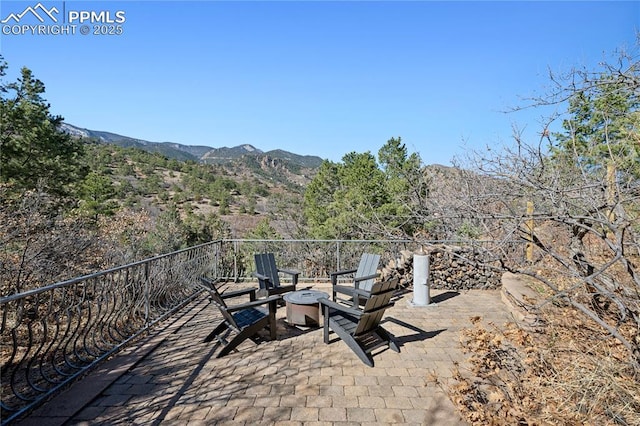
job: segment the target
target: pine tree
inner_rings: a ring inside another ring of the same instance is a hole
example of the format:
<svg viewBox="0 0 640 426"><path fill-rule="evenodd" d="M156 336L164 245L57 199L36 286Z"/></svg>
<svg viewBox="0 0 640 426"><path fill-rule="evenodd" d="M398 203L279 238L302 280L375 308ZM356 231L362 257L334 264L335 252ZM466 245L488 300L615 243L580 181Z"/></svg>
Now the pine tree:
<svg viewBox="0 0 640 426"><path fill-rule="evenodd" d="M69 193L74 182L82 179L86 172L81 162L83 155L83 143L60 130L63 118L59 116L52 116L49 110L50 106L43 97L45 86L40 80L36 79L28 68L22 67L21 76L15 83L0 83L0 182L9 183L16 193L36 188L57 195L65 195ZM0 77L4 79L7 64L0 56Z"/></svg>

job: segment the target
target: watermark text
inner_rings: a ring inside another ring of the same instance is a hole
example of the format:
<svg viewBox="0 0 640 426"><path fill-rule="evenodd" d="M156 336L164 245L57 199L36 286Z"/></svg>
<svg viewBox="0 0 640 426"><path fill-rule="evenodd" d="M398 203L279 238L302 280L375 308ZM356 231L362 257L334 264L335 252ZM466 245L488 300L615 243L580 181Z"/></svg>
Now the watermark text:
<svg viewBox="0 0 640 426"><path fill-rule="evenodd" d="M10 12L5 16L0 16L0 31L2 35L15 36L30 35L34 36L43 35L49 36L54 35L63 35L68 36L77 34L102 36L111 35L120 35L124 33L124 25L126 21L126 10L83 10L67 9L67 3L63 1L29 4L23 8Z"/></svg>

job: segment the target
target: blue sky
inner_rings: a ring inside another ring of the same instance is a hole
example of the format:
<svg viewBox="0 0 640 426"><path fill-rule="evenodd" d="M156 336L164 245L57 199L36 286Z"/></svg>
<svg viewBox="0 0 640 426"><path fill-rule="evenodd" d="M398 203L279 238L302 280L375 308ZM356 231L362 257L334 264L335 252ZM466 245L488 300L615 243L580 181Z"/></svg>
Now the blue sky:
<svg viewBox="0 0 640 426"><path fill-rule="evenodd" d="M280 149L339 161L346 153L371 151L374 155L390 137L401 137L411 152L418 152L425 163L447 164L464 150L509 143L513 124L526 129L525 137L535 138L540 129L540 117L551 112L531 110L509 114L502 112L525 102L521 99L542 92L548 84L548 69L561 73L573 67L594 67L617 48L633 48L640 25L640 2L446 2L424 1L401 2L285 1L276 2L214 1L111 1L107 2L41 1L45 9L57 8L67 23L70 11L108 11L112 21L117 11L125 12L120 35L81 35L78 22L75 35L2 34L0 49L9 66L8 80L14 80L23 65L45 83L52 113L63 116L66 122L89 129L109 131L146 140L218 147L249 143L262 150ZM38 1L1 1L0 20L37 5ZM39 24L33 16L25 15L19 24ZM91 33L102 24L88 23Z"/></svg>

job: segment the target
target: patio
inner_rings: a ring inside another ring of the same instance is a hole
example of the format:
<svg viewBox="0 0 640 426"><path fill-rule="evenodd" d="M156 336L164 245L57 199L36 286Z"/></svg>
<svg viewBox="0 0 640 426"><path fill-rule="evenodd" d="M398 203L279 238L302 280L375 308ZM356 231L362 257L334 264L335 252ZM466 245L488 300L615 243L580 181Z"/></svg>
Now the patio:
<svg viewBox="0 0 640 426"><path fill-rule="evenodd" d="M481 316L484 322L504 323L512 318L501 300L499 290L471 290L459 293L431 290L432 305L425 307L409 307L412 293L403 294L385 315L384 326L399 340L401 353L386 350L374 355L375 367L367 367L332 333L332 344L323 344L321 329L296 328L286 324L284 307L278 309L278 336L276 341L265 341L257 346L249 340L241 344L238 351L220 359L214 357L220 345L202 341L219 320L219 314L204 295L156 328L157 332L135 343L18 423L23 425L170 424L330 424L341 423L364 424L464 424L443 390L429 378L433 371L445 385L454 363L466 359L459 345L459 330L470 326L469 317ZM328 291L326 283L313 288Z"/></svg>

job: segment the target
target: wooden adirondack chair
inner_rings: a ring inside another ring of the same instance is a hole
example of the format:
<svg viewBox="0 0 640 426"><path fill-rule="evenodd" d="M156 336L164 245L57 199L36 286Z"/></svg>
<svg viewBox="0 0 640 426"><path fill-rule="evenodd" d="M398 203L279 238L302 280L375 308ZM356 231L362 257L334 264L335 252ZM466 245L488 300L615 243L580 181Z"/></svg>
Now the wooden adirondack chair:
<svg viewBox="0 0 640 426"><path fill-rule="evenodd" d="M263 253L254 255L256 266L256 273L253 275L258 278L260 291L268 296L277 295L296 290L298 279L300 272L295 270L280 269L276 265L275 257L273 253ZM279 273L290 275L292 280L290 285L281 285Z"/></svg>
<svg viewBox="0 0 640 426"><path fill-rule="evenodd" d="M376 349L382 347L388 347L396 352L400 352L399 348L392 335L380 325L381 320L386 309L394 304L391 299L398 284L398 279L383 282L377 282L373 284L368 298L362 310L355 307L348 307L325 298L318 299L323 310L324 320L324 342L328 344L330 329L334 331L366 365L373 367L374 363L372 353Z"/></svg>
<svg viewBox="0 0 640 426"><path fill-rule="evenodd" d="M362 254L360 262L357 269L350 269L333 272L330 275L332 286L332 301L347 301L347 299L341 298L337 298L338 293L349 296L349 302L354 306L358 306L361 302L356 293L360 290L368 293L371 289L375 280L379 276L377 270L380 259L380 255L367 253ZM338 285L338 278L349 274L353 274L353 283L349 285Z"/></svg>
<svg viewBox="0 0 640 426"><path fill-rule="evenodd" d="M256 289L249 289L220 293L216 287L215 282L205 277L200 277L201 285L210 293L210 300L221 312L223 320L205 339L207 343L214 339L218 340L223 347L216 357L221 358L229 353L245 340L249 338L258 343L256 338L258 332L265 328L269 328L271 341L276 338L276 322L275 318L277 306L277 301L282 297L274 296L263 299L256 300ZM232 306L226 304L225 299L249 295L250 302ZM233 335L232 340L227 340L228 335Z"/></svg>

